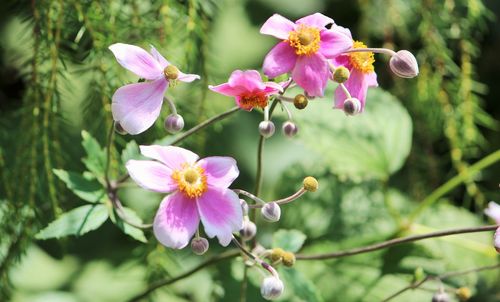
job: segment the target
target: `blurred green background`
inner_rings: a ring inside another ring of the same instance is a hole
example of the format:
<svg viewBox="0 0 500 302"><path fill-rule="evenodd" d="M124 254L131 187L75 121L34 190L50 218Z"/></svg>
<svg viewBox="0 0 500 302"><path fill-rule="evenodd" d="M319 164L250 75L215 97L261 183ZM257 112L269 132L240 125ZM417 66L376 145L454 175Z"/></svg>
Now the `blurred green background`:
<svg viewBox="0 0 500 302"><path fill-rule="evenodd" d="M412 50L420 63L420 76L409 80L396 78L389 72L387 57L376 56L376 69L381 87L370 91L366 113L352 118L332 109L334 84L330 82L325 98L313 100L305 110L292 110L300 133L292 140L278 133L265 143L263 199L287 196L300 187L303 176L312 175L320 180L320 190L282 208L282 220L274 225L259 221L258 240L267 248L277 247L276 229L297 229L307 236L301 253L323 252L360 246L400 236L456 227L476 226L488 223L482 212L489 200L500 200L498 164L476 171L472 165L499 149L500 86L498 81L500 69L500 28L497 17L500 11L500 2L493 0L429 0L287 1L283 0L233 1L172 0L154 1L123 0L97 1L54 0L50 1L3 1L0 5L0 301L124 301L143 291L151 282L176 276L222 250L213 239L207 256L195 257L189 249L174 251L162 248L149 231L145 232L146 244L130 238L108 220L101 228L82 236L43 241L34 240L34 234L64 212L85 204L53 172L53 168L82 173L87 169L81 158L88 157L81 143L83 130L89 132L103 147L112 121L110 107L112 93L120 86L138 80L118 64L107 47L116 41L148 47L150 43L183 71L200 74L203 79L191 85L181 84L168 91L186 121L186 129L235 105L232 99L207 91L206 85L225 82L234 69L260 69L265 55L277 40L259 34L259 27L275 12L294 20L319 11L352 30L353 36L371 46ZM490 232L436 239L432 239L338 260L298 262L293 269L280 268L286 288L282 301L379 301L410 283L418 267L430 275L498 263L498 258L492 246ZM203 156L224 155L236 157L241 173L233 187L251 191L254 187L258 136L257 126L263 115L255 109L253 113L241 112L189 138L181 145ZM200 271L190 277L154 292L145 301L238 301L243 269L241 259L233 259ZM161 124L169 113L165 105L156 126L139 136L118 136L113 151L113 178L122 174L124 161L136 144L171 141ZM473 301L500 301L499 271L490 271L445 280L447 288L470 287ZM124 204L135 210L145 222L151 221L161 197L129 184L119 192ZM458 174L466 181L450 190L409 223L408 216L432 191ZM249 271L248 301L261 301L259 286L262 277L254 269ZM432 291L421 289L405 293L393 301L431 301ZM279 109L275 118L278 130L286 115ZM437 283L428 283L428 288L437 289ZM293 97L300 89L287 93Z"/></svg>

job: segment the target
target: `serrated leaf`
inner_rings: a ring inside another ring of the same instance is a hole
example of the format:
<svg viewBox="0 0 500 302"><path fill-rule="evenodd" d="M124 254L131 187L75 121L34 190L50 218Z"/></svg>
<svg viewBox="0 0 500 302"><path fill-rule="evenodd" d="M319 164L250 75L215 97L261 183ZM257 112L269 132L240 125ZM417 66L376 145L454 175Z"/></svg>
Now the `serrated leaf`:
<svg viewBox="0 0 500 302"><path fill-rule="evenodd" d="M135 239L146 244L147 240L143 231L138 228L126 223L117 215L116 210L112 210L115 212L110 216L113 223L121 230L126 234ZM142 219L139 217L135 211L129 208L123 207L124 213L128 221L139 225L143 223Z"/></svg>
<svg viewBox="0 0 500 302"><path fill-rule="evenodd" d="M74 172L57 169L53 169L54 174L65 183L67 187L79 197L84 200L89 202L96 203L100 201L102 197L106 195L104 190L100 183L94 179L90 179L86 177Z"/></svg>
<svg viewBox="0 0 500 302"><path fill-rule="evenodd" d="M317 302L324 301L315 285L311 281L304 277L302 273L295 269L291 268L291 269L284 268L280 270L280 275L285 283L285 292L287 288L292 290L294 294L293 296L295 302L298 297L298 301Z"/></svg>
<svg viewBox="0 0 500 302"><path fill-rule="evenodd" d="M273 238L273 247L279 247L287 251L294 253L300 250L306 238L305 234L297 230L285 230L281 229L274 233Z"/></svg>
<svg viewBox="0 0 500 302"><path fill-rule="evenodd" d="M40 231L35 237L38 239L43 239L58 238L70 235L80 236L90 231L97 229L105 222L108 217L108 212L107 207L103 204L97 204L95 205L85 205L74 209L61 215L61 216L51 223L45 228Z"/></svg>
<svg viewBox="0 0 500 302"><path fill-rule="evenodd" d="M129 142L128 142L123 150L121 155L122 163L124 164L128 161L132 159L140 159L141 155L139 151L139 147L136 142L133 140Z"/></svg>
<svg viewBox="0 0 500 302"><path fill-rule="evenodd" d="M84 163L88 170L95 174L97 176L103 176L105 172L106 162L106 156L105 151L100 145L95 138L91 136L88 132L82 130L82 140L83 138L82 145L86 152L87 156L83 160Z"/></svg>

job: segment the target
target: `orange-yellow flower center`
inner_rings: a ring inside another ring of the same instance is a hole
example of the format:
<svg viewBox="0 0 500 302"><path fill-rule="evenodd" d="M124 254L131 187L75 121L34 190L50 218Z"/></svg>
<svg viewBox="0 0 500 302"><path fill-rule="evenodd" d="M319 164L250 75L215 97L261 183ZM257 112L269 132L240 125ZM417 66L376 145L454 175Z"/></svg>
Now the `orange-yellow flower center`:
<svg viewBox="0 0 500 302"><path fill-rule="evenodd" d="M199 166L195 165L191 165L185 164L181 169L175 170L172 174L172 178L178 185L178 189L189 198L195 198L201 196L207 189L207 178L204 169Z"/></svg>
<svg viewBox="0 0 500 302"><path fill-rule="evenodd" d="M179 70L176 66L172 65L170 65L165 68L164 69L163 74L164 72L164 77L168 80L175 80L178 78L179 74Z"/></svg>
<svg viewBox="0 0 500 302"><path fill-rule="evenodd" d="M353 52L348 54L350 62L355 69L360 71L363 73L370 73L374 71L374 67L373 64L375 61L373 52ZM359 41L355 41L352 48L366 48L367 46L363 43Z"/></svg>
<svg viewBox="0 0 500 302"><path fill-rule="evenodd" d="M317 28L311 27L301 24L296 30L289 33L288 44L294 48L297 55L310 55L315 53L319 50L320 44L320 30Z"/></svg>
<svg viewBox="0 0 500 302"><path fill-rule="evenodd" d="M240 98L240 107L246 110L249 110L255 107L265 108L267 106L268 102L268 97L264 94L253 94L249 95L245 95Z"/></svg>

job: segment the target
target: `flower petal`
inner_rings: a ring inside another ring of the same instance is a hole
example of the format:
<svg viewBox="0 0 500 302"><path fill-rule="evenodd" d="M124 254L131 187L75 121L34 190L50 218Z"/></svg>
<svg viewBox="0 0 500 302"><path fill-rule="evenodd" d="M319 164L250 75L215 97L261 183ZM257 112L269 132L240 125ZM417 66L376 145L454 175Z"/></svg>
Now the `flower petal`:
<svg viewBox="0 0 500 302"><path fill-rule="evenodd" d="M236 161L230 157L219 157L215 156L201 159L198 163L205 171L207 177L207 181L208 185L222 188L226 188L230 186L233 181L238 177L239 173Z"/></svg>
<svg viewBox="0 0 500 302"><path fill-rule="evenodd" d="M200 215L201 220L204 226L205 232L210 238L217 236L221 245L226 247L230 242L232 237L232 233L239 231L242 227L243 222L241 206L239 200L238 195L231 190L222 188L217 188L209 186L207 191L202 196L197 199L198 210Z"/></svg>
<svg viewBox="0 0 500 302"><path fill-rule="evenodd" d="M303 24L319 28L324 28L326 25L334 23L333 19L324 15L320 13L316 13L311 15L304 17L300 19L295 22L297 24Z"/></svg>
<svg viewBox="0 0 500 302"><path fill-rule="evenodd" d="M150 52L153 57L160 65L162 69L166 68L169 65L171 65L169 61L164 58L156 49L153 45L150 45Z"/></svg>
<svg viewBox="0 0 500 302"><path fill-rule="evenodd" d="M209 89L213 91L227 96L231 96L235 97L248 92L244 87L233 87L228 83L224 83L216 86L208 85Z"/></svg>
<svg viewBox="0 0 500 302"><path fill-rule="evenodd" d="M151 55L146 51L138 46L127 44L117 43L108 47L112 51L120 65L129 70L133 72L140 77L150 80L154 80L162 76L163 69L158 61Z"/></svg>
<svg viewBox="0 0 500 302"><path fill-rule="evenodd" d="M320 54L316 54L314 55L298 57L297 63L292 73L292 77L296 83L306 91L310 96L323 96L326 85L330 75L327 60Z"/></svg>
<svg viewBox="0 0 500 302"><path fill-rule="evenodd" d="M266 87L263 92L267 95L270 95L278 93L283 91L283 86L278 83L274 82L265 82Z"/></svg>
<svg viewBox="0 0 500 302"><path fill-rule="evenodd" d="M361 105L361 112L365 109L367 91L369 87L374 87L378 86L376 79L376 73L374 72L367 74L361 72L356 70L352 70L349 78L344 84L347 89L352 97L356 98L360 101ZM343 109L343 104L347 97L340 86L335 90L335 107L338 108Z"/></svg>
<svg viewBox="0 0 500 302"><path fill-rule="evenodd" d="M345 51L349 49L353 46L353 40L348 36L338 31L332 30L325 30L320 33L321 41L319 52L327 58L331 59Z"/></svg>
<svg viewBox="0 0 500 302"><path fill-rule="evenodd" d="M281 42L271 49L271 50L266 56L264 60L263 66L263 70L264 74L270 78L274 78L280 75L288 72L292 70L295 65L297 60L297 56L293 48L286 42Z"/></svg>
<svg viewBox="0 0 500 302"><path fill-rule="evenodd" d="M177 79L180 81L188 83L193 82L195 80L200 79L200 76L195 74L186 74L180 71L179 70L179 74Z"/></svg>
<svg viewBox="0 0 500 302"><path fill-rule="evenodd" d="M488 209L487 207L484 211L485 214L494 220L498 224L500 224L500 205L492 201L488 203Z"/></svg>
<svg viewBox="0 0 500 302"><path fill-rule="evenodd" d="M275 14L269 18L263 25L260 30L260 34L270 35L280 39L284 40L288 39L290 31L293 31L295 28L295 24L291 21L278 14Z"/></svg>
<svg viewBox="0 0 500 302"><path fill-rule="evenodd" d="M148 146L142 145L140 148L141 154L147 157L155 159L165 164L169 168L173 170L181 169L183 164L194 164L198 160L199 156L191 151L180 147L172 146L168 146L152 145Z"/></svg>
<svg viewBox="0 0 500 302"><path fill-rule="evenodd" d="M142 160L130 160L126 162L126 167L131 178L140 186L146 189L162 193L168 193L177 189L177 185L171 177L172 170L166 166L156 161Z"/></svg>
<svg viewBox="0 0 500 302"><path fill-rule="evenodd" d="M119 122L122 127L130 134L138 134L146 130L151 127L160 114L164 94L167 88L167 82L162 78L151 82L147 82L131 84L119 88L112 97L112 112L114 120Z"/></svg>
<svg viewBox="0 0 500 302"><path fill-rule="evenodd" d="M260 92L265 88L264 82L263 84L262 78L259 72L255 70L248 70L244 71L238 70L234 70L228 80L228 84L233 87L248 91L249 93Z"/></svg>
<svg viewBox="0 0 500 302"><path fill-rule="evenodd" d="M161 203L154 220L153 227L154 234L159 242L168 247L176 249L182 249L187 245L194 234L199 224L199 216L195 200L187 198L181 193L173 193L173 194L166 196Z"/></svg>

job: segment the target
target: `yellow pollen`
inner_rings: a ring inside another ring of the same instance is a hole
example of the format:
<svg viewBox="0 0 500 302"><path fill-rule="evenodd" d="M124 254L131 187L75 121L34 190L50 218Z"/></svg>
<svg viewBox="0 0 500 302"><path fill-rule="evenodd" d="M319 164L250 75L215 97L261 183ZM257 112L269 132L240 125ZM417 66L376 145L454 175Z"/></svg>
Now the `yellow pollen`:
<svg viewBox="0 0 500 302"><path fill-rule="evenodd" d="M360 71L363 73L370 73L374 71L374 67L373 64L375 61L373 52L353 52L348 54L349 56L349 60L352 65L355 69ZM352 48L366 48L367 46L363 43L359 41L355 41Z"/></svg>
<svg viewBox="0 0 500 302"><path fill-rule="evenodd" d="M178 185L178 190L185 195L190 198L195 198L201 196L207 189L207 178L204 169L199 166L195 165L191 165L185 164L181 169L175 170L172 174L172 178Z"/></svg>
<svg viewBox="0 0 500 302"><path fill-rule="evenodd" d="M169 80L175 80L178 78L179 74L179 70L176 66L172 65L170 65L166 67L163 72L166 79Z"/></svg>
<svg viewBox="0 0 500 302"><path fill-rule="evenodd" d="M253 95L242 96L240 99L239 104L240 102L240 107L246 110L249 110L255 107L265 108L267 106L268 102L268 97L264 94L251 94Z"/></svg>
<svg viewBox="0 0 500 302"><path fill-rule="evenodd" d="M319 29L301 24L296 30L289 33L289 37L288 41L289 45L293 47L297 55L310 55L315 53L319 50L320 44L320 31Z"/></svg>

